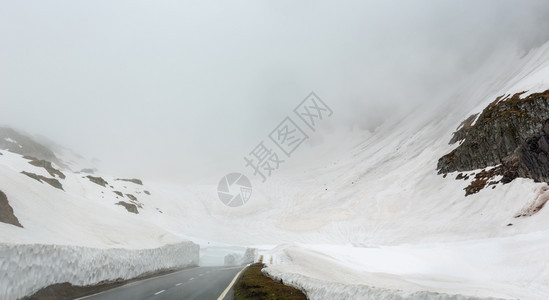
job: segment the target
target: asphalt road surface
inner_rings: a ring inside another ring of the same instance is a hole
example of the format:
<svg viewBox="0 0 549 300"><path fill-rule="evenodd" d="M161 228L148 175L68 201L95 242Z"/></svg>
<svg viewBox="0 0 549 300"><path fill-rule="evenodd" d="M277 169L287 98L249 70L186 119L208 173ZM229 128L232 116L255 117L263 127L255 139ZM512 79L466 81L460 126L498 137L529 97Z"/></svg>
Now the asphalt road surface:
<svg viewBox="0 0 549 300"><path fill-rule="evenodd" d="M219 299L232 300L233 296L232 286L227 290L235 278L244 267L196 267L169 274L138 281L96 294L78 299L95 300L128 300L151 299L155 300L166 299L186 299L215 300ZM224 292L228 292L224 296L220 298Z"/></svg>

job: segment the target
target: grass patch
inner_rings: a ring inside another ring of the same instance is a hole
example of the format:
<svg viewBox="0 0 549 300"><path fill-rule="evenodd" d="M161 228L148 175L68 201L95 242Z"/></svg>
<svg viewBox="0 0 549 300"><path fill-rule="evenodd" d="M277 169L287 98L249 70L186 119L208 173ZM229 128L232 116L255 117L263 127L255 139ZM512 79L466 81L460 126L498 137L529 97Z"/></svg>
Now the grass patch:
<svg viewBox="0 0 549 300"><path fill-rule="evenodd" d="M234 291L234 296L235 300L250 299L281 300L306 300L307 298L303 292L293 287L287 286L280 282L278 282L264 275L261 271L265 266L263 263L257 263L248 267L243 273L243 274L235 286Z"/></svg>

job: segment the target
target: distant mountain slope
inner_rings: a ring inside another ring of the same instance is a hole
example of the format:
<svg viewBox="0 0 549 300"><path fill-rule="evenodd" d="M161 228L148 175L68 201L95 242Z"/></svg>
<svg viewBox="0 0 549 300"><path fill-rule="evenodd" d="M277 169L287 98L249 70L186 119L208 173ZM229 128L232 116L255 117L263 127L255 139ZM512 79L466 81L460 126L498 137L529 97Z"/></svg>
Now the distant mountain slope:
<svg viewBox="0 0 549 300"><path fill-rule="evenodd" d="M7 150L14 153L31 156L41 159L53 162L61 166L64 165L49 148L37 142L28 136L20 133L12 128L4 127L0 127L0 149Z"/></svg>
<svg viewBox="0 0 549 300"><path fill-rule="evenodd" d="M62 159L47 147L27 136L9 128L1 128L0 161L0 272L9 276L0 276L0 299L19 299L51 284L69 282L78 285L96 284L102 281L125 279L161 270L197 265L199 257L199 246L162 228L163 210L155 201L156 191L139 179L125 179L103 174L90 175L71 171L62 163Z"/></svg>
<svg viewBox="0 0 549 300"><path fill-rule="evenodd" d="M187 186L167 185L157 191L156 201L169 221L163 224L164 228L213 241L244 244L278 244L282 242L292 242L312 244L341 244L359 247L395 246L405 244L419 244L453 243L494 238L510 238L538 231L549 231L549 208L539 206L549 198L549 185L526 178L518 178L506 185L501 182L488 185L492 181L500 181L500 176L487 182L488 187L466 196L467 190L482 170L456 171L438 175L437 166L438 160L455 149L459 144L448 145L457 127L468 117L481 112L500 95L512 95L525 91L522 99L549 89L549 43L526 55L504 74L489 81L466 87L429 107L423 107L405 116L399 116L388 120L373 132L365 136L345 130L356 138L343 142L326 134L325 143L340 146L337 157L323 154L322 147L305 144L288 159L295 166L290 169L283 165L264 183L250 174L253 190L250 200L243 207L227 208L217 197L217 181L207 185ZM309 163L300 169L300 155L309 157ZM543 125L534 121L537 130ZM537 120L544 122L542 114Z"/></svg>

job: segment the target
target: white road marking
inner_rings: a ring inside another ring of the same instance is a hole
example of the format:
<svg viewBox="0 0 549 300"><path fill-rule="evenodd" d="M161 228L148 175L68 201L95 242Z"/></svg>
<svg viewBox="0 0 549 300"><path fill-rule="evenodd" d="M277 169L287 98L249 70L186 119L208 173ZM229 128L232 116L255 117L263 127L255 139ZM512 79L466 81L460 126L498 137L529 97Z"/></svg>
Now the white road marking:
<svg viewBox="0 0 549 300"><path fill-rule="evenodd" d="M236 281L237 279L240 275L246 268L244 268L237 274L236 275L231 282L224 291L218 298L217 300L223 300L226 296Z"/></svg>
<svg viewBox="0 0 549 300"><path fill-rule="evenodd" d="M174 286L178 286L182 285L182 283L178 283Z"/></svg>
<svg viewBox="0 0 549 300"><path fill-rule="evenodd" d="M164 290L162 290L158 292L153 295L158 295L166 291Z"/></svg>
<svg viewBox="0 0 549 300"><path fill-rule="evenodd" d="M196 278L192 277L188 280L194 280Z"/></svg>
<svg viewBox="0 0 549 300"><path fill-rule="evenodd" d="M115 290L126 288L140 284L149 281L156 280L160 278L171 276L175 274L182 273L187 271L191 269L198 268L196 267L192 267L190 268L181 270L176 272L170 273L164 275L153 277L146 279L134 281L112 289L107 290L94 294L85 296L80 298L76 298L75 300L81 300L86 299L97 296L103 294L109 293Z"/></svg>

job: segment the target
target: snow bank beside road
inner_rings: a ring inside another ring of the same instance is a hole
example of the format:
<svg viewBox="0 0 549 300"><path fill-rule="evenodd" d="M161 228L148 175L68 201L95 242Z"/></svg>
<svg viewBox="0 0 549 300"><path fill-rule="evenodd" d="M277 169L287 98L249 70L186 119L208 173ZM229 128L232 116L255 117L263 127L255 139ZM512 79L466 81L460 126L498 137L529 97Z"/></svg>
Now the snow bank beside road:
<svg viewBox="0 0 549 300"><path fill-rule="evenodd" d="M492 297L508 299L549 299L549 270L547 266L549 259L547 230L533 233L509 237L475 240L462 242L372 247L368 248L347 246L323 245L305 245L297 244L283 245L262 254L266 263L273 262L264 270L268 275L304 290L311 299L387 299L391 295L408 299L460 299L458 295L465 295L469 297L487 298Z"/></svg>
<svg viewBox="0 0 549 300"><path fill-rule="evenodd" d="M7 245L0 245L0 273L4 275L0 279L0 299L15 299L29 295L44 287L58 283L68 282L78 286L93 285L105 280L130 279L146 273L168 269L181 268L198 264L199 258L199 246L191 242L184 242L151 249L100 249L84 247L33 244Z"/></svg>
<svg viewBox="0 0 549 300"><path fill-rule="evenodd" d="M324 281L307 277L299 274L291 274L285 273L269 268L264 271L270 277L276 280L282 280L284 284L289 285L304 291L309 299L343 299L347 300L354 299L370 299L387 300L400 299L423 300L427 299L432 300L465 300L482 299L467 296L442 294L434 292L406 292L399 290L393 290L380 288L364 285L351 285Z"/></svg>

